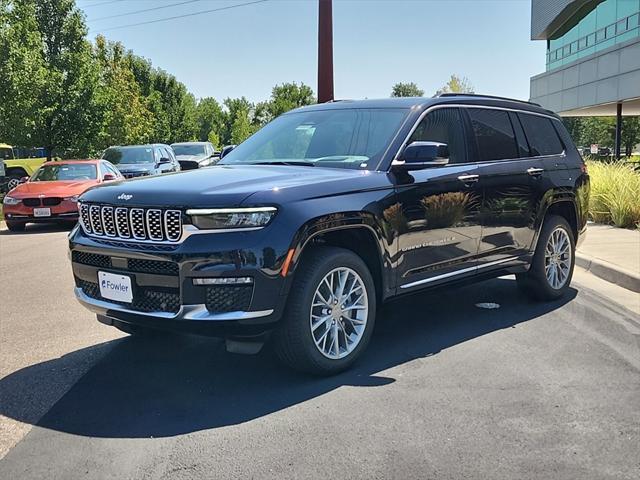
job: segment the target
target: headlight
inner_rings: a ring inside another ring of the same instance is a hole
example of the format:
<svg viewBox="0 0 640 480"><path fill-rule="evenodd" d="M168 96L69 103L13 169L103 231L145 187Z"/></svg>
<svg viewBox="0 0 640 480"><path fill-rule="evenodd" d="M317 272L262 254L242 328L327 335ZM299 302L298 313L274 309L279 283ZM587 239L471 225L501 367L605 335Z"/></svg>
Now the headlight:
<svg viewBox="0 0 640 480"><path fill-rule="evenodd" d="M64 197L64 198L65 201L69 201L74 202L74 203L78 201L79 195L74 195L76 196Z"/></svg>
<svg viewBox="0 0 640 480"><path fill-rule="evenodd" d="M8 196L5 196L3 200L3 204L6 205L16 205L20 203L21 201L22 200L18 199Z"/></svg>
<svg viewBox="0 0 640 480"><path fill-rule="evenodd" d="M209 209L191 209L187 210L187 215L191 215L193 224L200 229L228 229L261 228L266 226L277 212L277 208L273 207L249 207L247 208L231 208Z"/></svg>

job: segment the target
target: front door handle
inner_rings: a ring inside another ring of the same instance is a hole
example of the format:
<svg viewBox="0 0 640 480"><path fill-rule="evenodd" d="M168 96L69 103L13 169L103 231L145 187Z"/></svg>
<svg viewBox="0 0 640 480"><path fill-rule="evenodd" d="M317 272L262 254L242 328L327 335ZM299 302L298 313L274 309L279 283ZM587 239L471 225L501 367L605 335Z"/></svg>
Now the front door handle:
<svg viewBox="0 0 640 480"><path fill-rule="evenodd" d="M479 175L462 175L457 177L459 181L460 181L466 184L474 183L478 182L479 178Z"/></svg>
<svg viewBox="0 0 640 480"><path fill-rule="evenodd" d="M539 176L545 171L543 170L545 169L532 167L526 170L527 173L532 176Z"/></svg>

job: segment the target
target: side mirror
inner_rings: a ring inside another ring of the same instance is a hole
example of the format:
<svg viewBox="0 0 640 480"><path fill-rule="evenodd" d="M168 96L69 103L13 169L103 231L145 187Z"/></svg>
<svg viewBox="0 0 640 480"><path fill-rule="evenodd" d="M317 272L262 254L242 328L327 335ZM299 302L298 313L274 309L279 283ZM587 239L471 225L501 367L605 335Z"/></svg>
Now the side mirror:
<svg viewBox="0 0 640 480"><path fill-rule="evenodd" d="M161 157L159 161L159 164L164 164L171 163L171 159L167 157Z"/></svg>
<svg viewBox="0 0 640 480"><path fill-rule="evenodd" d="M227 145L222 148L220 155L220 159L221 159L233 150L236 146L237 145Z"/></svg>
<svg viewBox="0 0 640 480"><path fill-rule="evenodd" d="M116 176L115 175L110 173L106 173L103 177L103 181L111 181L116 180Z"/></svg>
<svg viewBox="0 0 640 480"><path fill-rule="evenodd" d="M403 170L417 170L432 167L443 166L449 164L449 152L448 145L443 143L427 141L415 141L405 147L399 158L393 161L392 165L396 168Z"/></svg>
<svg viewBox="0 0 640 480"><path fill-rule="evenodd" d="M19 183L25 183L29 181L30 177L29 176L25 176L20 178Z"/></svg>

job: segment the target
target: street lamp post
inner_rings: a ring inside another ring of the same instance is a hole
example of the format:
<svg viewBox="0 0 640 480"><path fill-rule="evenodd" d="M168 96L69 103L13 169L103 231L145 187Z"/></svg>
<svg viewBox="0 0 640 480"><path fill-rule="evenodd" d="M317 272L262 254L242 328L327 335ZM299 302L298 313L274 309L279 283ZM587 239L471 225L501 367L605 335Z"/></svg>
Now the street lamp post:
<svg viewBox="0 0 640 480"><path fill-rule="evenodd" d="M333 65L333 50L332 27L332 0L318 0L319 4L318 17L318 103L324 103L334 100Z"/></svg>

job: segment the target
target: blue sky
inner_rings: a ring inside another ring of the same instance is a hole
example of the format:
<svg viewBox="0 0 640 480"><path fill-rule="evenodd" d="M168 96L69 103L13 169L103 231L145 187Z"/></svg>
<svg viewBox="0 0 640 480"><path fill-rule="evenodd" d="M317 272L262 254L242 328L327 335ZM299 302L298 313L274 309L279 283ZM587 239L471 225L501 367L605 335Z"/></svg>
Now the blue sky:
<svg viewBox="0 0 640 480"><path fill-rule="evenodd" d="M430 96L454 73L468 77L478 93L501 95L525 99L529 96L529 77L544 71L545 42L530 40L530 0L333 0L335 98L371 98L388 97L393 83L414 81ZM317 0L274 0L232 9L147 25L109 30L113 27L243 3L250 0L202 0L149 12L102 20L96 20L102 17L173 4L181 0L77 0L78 6L85 11L92 40L100 32L109 39L121 41L129 49L151 60L153 64L173 74L198 97L212 96L218 99L245 96L252 101L267 99L274 84L290 81L304 82L316 90L317 28Z"/></svg>

